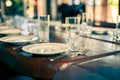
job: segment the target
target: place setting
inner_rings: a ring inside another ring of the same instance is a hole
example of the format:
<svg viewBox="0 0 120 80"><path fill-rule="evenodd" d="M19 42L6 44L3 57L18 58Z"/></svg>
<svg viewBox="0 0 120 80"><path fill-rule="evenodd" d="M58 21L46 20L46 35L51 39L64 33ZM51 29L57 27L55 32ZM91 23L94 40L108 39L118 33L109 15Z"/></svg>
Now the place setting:
<svg viewBox="0 0 120 80"><path fill-rule="evenodd" d="M17 54L21 56L28 57L50 57L49 61L55 61L61 59L65 59L71 55L72 54L68 54L68 53L77 54L73 57L79 56L85 53L81 53L79 49L80 48L79 44L79 40L80 41L78 37L79 37L79 34L76 34L76 32L78 28L79 20L81 20L77 17L67 17L66 19L66 23L68 26L66 27L70 30L66 29L67 31L66 35L69 35L67 36L66 37L66 43L55 43L55 42L53 43L49 42L49 28L50 16L48 15L44 15L39 17L40 22L40 24L38 24L39 21L33 22L32 25L26 26L25 26L27 31L28 30L28 35L9 35L11 34L16 34L21 33L21 31L17 29L12 29L6 30L4 31L3 29L3 33L1 30L0 34L8 34L8 36L7 36L0 38L0 42L7 44L12 44L12 48L13 50L17 50ZM29 34L29 33L33 33L31 34ZM84 51L83 49L82 51Z"/></svg>
<svg viewBox="0 0 120 80"><path fill-rule="evenodd" d="M6 48L11 46L11 48L13 51L17 51L19 55L25 56L28 57L32 56L32 54L28 53L27 52L23 54L22 52L21 54L21 48L24 46L31 44L36 41L37 41L37 37L29 36L22 35L18 35L16 36L8 36L0 38L0 40L1 44L5 46Z"/></svg>
<svg viewBox="0 0 120 80"><path fill-rule="evenodd" d="M26 46L25 46L21 49L26 52L32 53L33 54L37 54L43 56L50 56L59 54L68 50L69 49L68 45L61 43L42 43L38 44L34 44Z"/></svg>
<svg viewBox="0 0 120 80"><path fill-rule="evenodd" d="M62 58L65 57L63 58L67 57L66 52L66 51L70 50L69 49L68 45L67 45L63 43L35 43L37 44L32 44L26 45L21 48L21 51L18 51L18 54L25 57L30 57L28 58L33 57L37 57L42 58L40 57L48 59L51 61L54 59Z"/></svg>
<svg viewBox="0 0 120 80"><path fill-rule="evenodd" d="M1 43L10 44L12 45L12 50L16 50L18 55L30 58L33 57L49 57L46 59L48 59L53 62L53 61L62 60L62 59L67 60L72 59L70 58L77 59L74 57L78 56L85 56L84 53L85 55L88 51L88 49L83 50L79 50L80 46L79 45L80 41L78 37L80 37L79 36L78 32L76 32L78 28L79 20L81 20L77 17L67 17L66 20L67 28L68 28L66 32L66 43L54 43L49 42L49 28L50 16L48 15L44 15L39 17L40 22L40 24L38 23L39 21L36 21L31 24L33 25L28 25L24 26L28 32L27 33L29 34L25 35L18 35L22 32L20 31L22 30L14 28L9 30L7 29L0 32L0 34L7 34L7 36L3 37L0 38L0 41ZM11 34L18 34L16 35L9 35ZM75 56L73 57L72 55L71 57L71 54ZM84 52L85 50L85 54Z"/></svg>
<svg viewBox="0 0 120 80"><path fill-rule="evenodd" d="M6 36L2 36L0 39L0 43L4 45L12 45L13 47L13 49L17 49L20 48L25 45L28 44L32 43L38 40L38 38L32 35L22 35L21 33L21 29L15 28L11 28L13 29L8 29L0 31L0 34L4 34Z"/></svg>
<svg viewBox="0 0 120 80"><path fill-rule="evenodd" d="M52 57L60 55L65 52L69 49L68 45L64 43L53 43L49 42L49 19L50 21L49 15L42 15L44 16L40 16L40 23L41 21L40 25L37 21L35 23L35 20L32 24L32 25L27 26L23 26L27 28L25 29L28 30L28 35L27 33L27 35L13 35L7 36L0 38L0 42L8 44L12 44L13 45L12 49L15 50L17 50L18 55L20 55L26 57ZM29 34L30 33L31 33L33 34ZM43 35L44 33L44 37ZM43 26L40 26L41 25Z"/></svg>
<svg viewBox="0 0 120 80"><path fill-rule="evenodd" d="M7 46L11 46L11 49L15 51L18 51L20 54L21 55L25 56L29 56L32 54L27 53L27 52L23 54L24 53L21 54L21 48L28 45L33 44L33 43L38 41L38 38L33 36L21 35L12 35L8 36L2 37L0 39L1 44L7 47Z"/></svg>

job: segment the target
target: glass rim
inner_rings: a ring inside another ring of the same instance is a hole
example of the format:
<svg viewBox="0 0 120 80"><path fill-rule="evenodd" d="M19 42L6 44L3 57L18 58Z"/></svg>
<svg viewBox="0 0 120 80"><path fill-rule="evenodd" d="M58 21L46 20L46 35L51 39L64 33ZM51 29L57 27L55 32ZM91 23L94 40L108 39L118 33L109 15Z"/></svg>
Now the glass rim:
<svg viewBox="0 0 120 80"><path fill-rule="evenodd" d="M75 22L79 23L80 21L80 17L66 17L65 19L65 23L68 24L69 24L70 19L71 20L76 20L74 22ZM73 22L72 25L73 24L74 24ZM71 24L71 23L70 23L70 24Z"/></svg>

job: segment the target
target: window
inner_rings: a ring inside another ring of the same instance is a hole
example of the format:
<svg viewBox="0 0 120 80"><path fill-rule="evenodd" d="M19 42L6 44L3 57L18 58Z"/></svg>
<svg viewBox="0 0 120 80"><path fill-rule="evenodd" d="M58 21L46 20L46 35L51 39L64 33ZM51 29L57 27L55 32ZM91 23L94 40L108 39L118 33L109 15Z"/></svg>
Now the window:
<svg viewBox="0 0 120 80"><path fill-rule="evenodd" d="M86 0L86 11L91 14L91 15L93 18L94 26L98 26L109 27L115 27L117 15L118 15L119 0Z"/></svg>

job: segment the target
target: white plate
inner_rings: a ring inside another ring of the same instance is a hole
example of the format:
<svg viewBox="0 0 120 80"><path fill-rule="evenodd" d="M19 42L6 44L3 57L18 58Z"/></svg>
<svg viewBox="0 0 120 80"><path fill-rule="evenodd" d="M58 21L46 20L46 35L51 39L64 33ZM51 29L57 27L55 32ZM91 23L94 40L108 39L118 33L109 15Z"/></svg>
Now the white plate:
<svg viewBox="0 0 120 80"><path fill-rule="evenodd" d="M2 42L15 44L18 43L27 43L37 40L37 37L29 36L18 35L16 36L8 36L0 38L1 43Z"/></svg>
<svg viewBox="0 0 120 80"><path fill-rule="evenodd" d="M67 44L57 43L41 43L39 44L35 44L24 46L22 49L23 51L28 52L33 54L37 54L45 56L49 56L59 54L68 50L69 48Z"/></svg>
<svg viewBox="0 0 120 80"><path fill-rule="evenodd" d="M11 35L12 34L20 34L21 33L21 29L3 29L5 30L1 30L0 33L1 34Z"/></svg>

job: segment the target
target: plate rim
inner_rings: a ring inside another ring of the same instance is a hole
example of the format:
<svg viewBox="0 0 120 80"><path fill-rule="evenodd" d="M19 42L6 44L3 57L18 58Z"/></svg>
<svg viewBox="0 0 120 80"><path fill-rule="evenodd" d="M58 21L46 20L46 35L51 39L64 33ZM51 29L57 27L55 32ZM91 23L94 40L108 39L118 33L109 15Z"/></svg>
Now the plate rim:
<svg viewBox="0 0 120 80"><path fill-rule="evenodd" d="M13 29L15 28L11 29L7 29L0 31L0 34L7 34L5 35L14 34L20 34L22 30L17 28ZM17 32L13 33L4 33L2 32L7 30L19 30Z"/></svg>
<svg viewBox="0 0 120 80"><path fill-rule="evenodd" d="M37 37L32 36L20 35L11 35L9 36L1 37L0 40L0 42L7 43L15 44L18 43L27 43L37 40L37 38ZM27 37L36 38L35 40L22 41L15 42L13 41L14 42L10 41L6 41L2 39L7 38L8 37Z"/></svg>
<svg viewBox="0 0 120 80"><path fill-rule="evenodd" d="M60 54L67 51L68 49L69 51L69 46L67 44L63 43L35 43L37 44L33 44L27 45L22 47L22 50L29 53L37 55L46 56L51 56L55 55ZM44 53L38 53L37 51L37 53L29 51L30 50L25 50L26 47L37 45L45 45L46 44L50 45L49 44L51 45L54 44L58 45L57 44L63 45L67 48L66 49L58 51L53 53L54 52L49 53L45 54L47 53L43 54Z"/></svg>

